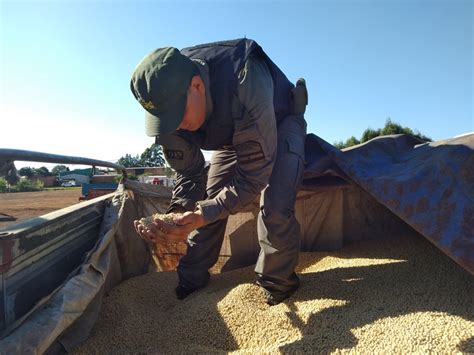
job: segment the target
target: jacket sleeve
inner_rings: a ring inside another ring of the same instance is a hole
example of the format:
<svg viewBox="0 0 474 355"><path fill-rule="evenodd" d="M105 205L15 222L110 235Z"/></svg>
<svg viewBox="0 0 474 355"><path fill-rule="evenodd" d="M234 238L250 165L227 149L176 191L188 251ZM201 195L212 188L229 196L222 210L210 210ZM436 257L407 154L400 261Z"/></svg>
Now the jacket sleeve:
<svg viewBox="0 0 474 355"><path fill-rule="evenodd" d="M255 200L256 197L268 183L273 167L276 155L277 139L277 131L273 100L274 91L272 78L268 68L263 60L251 57L247 61L243 70L239 73L238 98L244 109L244 115L242 119L235 122L233 145L237 158L236 172L230 183L221 190L215 198L199 201L198 205L206 221L210 223L238 212Z"/></svg>
<svg viewBox="0 0 474 355"><path fill-rule="evenodd" d="M174 133L169 135L161 137L160 142L162 146L166 161L177 173L177 180L173 190L171 202L167 212L175 212L194 211L196 202L205 197L207 174L205 167L205 161L202 153L199 147L189 142L177 133Z"/></svg>

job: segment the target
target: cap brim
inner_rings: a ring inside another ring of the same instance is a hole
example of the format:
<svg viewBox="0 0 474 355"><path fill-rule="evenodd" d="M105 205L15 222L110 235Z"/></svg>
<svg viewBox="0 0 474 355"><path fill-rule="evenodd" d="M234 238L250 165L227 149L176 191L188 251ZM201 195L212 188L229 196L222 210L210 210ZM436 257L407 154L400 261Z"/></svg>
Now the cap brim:
<svg viewBox="0 0 474 355"><path fill-rule="evenodd" d="M178 99L171 109L169 109L165 112L151 112L145 111L145 126L146 134L151 137L170 133L176 130L179 126L183 118L187 99L187 94Z"/></svg>

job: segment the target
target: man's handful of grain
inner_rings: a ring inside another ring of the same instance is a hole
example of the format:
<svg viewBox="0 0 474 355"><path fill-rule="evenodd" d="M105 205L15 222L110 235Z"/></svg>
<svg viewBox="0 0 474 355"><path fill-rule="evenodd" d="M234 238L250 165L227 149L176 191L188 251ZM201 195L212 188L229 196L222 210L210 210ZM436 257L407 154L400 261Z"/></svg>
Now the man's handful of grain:
<svg viewBox="0 0 474 355"><path fill-rule="evenodd" d="M175 225L174 220L173 222L174 218L178 216L178 214L173 213L165 214L155 213L153 215L141 218L140 222L144 227L148 229L151 224L156 220L159 220L171 226Z"/></svg>
<svg viewBox="0 0 474 355"><path fill-rule="evenodd" d="M152 256L156 269L164 271L175 270L178 264L180 257L186 253L187 246L185 242L168 242L167 237L162 228L160 229L156 235L157 239L151 243ZM147 217L141 218L139 222L146 228L148 229L151 224L157 219L171 226L175 225L174 218L182 215L174 213L165 214L156 213Z"/></svg>

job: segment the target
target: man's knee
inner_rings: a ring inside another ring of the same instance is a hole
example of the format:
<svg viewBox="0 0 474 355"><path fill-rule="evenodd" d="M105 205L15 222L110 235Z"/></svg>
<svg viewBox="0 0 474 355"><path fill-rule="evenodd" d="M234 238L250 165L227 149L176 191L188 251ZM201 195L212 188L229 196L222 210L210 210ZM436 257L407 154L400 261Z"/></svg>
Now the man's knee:
<svg viewBox="0 0 474 355"><path fill-rule="evenodd" d="M295 212L295 208L294 203L290 204L286 203L286 204L279 201L268 201L262 204L260 208L263 221L268 221L268 222L272 221L279 222L287 220L293 216Z"/></svg>
<svg viewBox="0 0 474 355"><path fill-rule="evenodd" d="M288 250L292 250L298 246L300 229L299 230L299 225L294 216L294 209L290 208L284 208L280 210L272 208L265 208L263 205L260 212L259 233L259 240L265 244L270 243L272 249L275 249L281 251Z"/></svg>
<svg viewBox="0 0 474 355"><path fill-rule="evenodd" d="M292 215L294 211L298 187L300 183L299 173L292 172L285 175L282 173L276 180L275 178L271 179L270 183L261 194L260 203L261 209L268 215L283 216L287 218Z"/></svg>

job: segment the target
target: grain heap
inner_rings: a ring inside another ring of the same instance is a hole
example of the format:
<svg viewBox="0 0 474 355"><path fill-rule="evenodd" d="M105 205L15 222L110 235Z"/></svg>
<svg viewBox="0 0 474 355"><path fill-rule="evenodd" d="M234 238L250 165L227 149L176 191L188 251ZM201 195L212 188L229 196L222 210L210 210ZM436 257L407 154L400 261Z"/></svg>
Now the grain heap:
<svg viewBox="0 0 474 355"><path fill-rule="evenodd" d="M386 241L366 241L348 246L337 252L322 252L302 253L298 270L303 284L291 299L272 308L264 303L261 291L253 282L254 278L252 267L213 276L209 286L182 301L176 301L173 291L178 278L174 272L151 273L128 280L113 290L105 300L99 319L87 342L77 350L76 354L103 353L263 353L305 353L332 352L379 353L434 352L439 353L474 352L474 311L472 301L474 290L474 278L448 258L423 238L409 237Z"/></svg>

